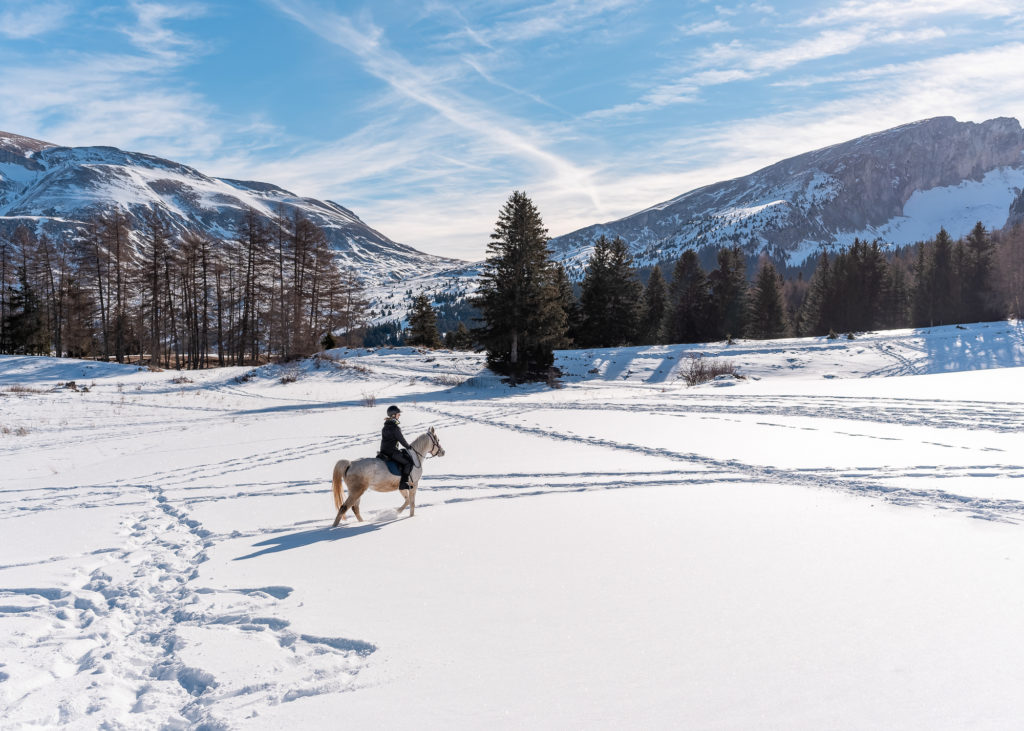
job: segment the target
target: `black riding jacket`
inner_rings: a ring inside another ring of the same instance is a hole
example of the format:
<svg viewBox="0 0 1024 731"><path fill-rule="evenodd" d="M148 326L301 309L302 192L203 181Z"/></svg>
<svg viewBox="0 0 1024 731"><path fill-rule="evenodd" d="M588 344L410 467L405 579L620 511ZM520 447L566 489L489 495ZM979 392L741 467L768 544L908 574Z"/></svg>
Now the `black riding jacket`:
<svg viewBox="0 0 1024 731"><path fill-rule="evenodd" d="M384 421L384 426L382 430L382 439L380 449L380 453L390 456L399 450L399 444L411 450L411 446L405 439L400 428L397 419L389 418Z"/></svg>

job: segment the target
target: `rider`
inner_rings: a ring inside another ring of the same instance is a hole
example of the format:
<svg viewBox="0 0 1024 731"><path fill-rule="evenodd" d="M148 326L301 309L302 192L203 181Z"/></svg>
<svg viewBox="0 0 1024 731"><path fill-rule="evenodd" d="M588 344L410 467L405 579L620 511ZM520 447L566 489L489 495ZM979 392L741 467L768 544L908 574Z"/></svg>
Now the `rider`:
<svg viewBox="0 0 1024 731"><path fill-rule="evenodd" d="M399 426L399 421L401 413L399 407L392 405L387 408L387 415L382 432L382 439L380 449L382 455L398 464L401 470L400 489L404 490L409 488L409 477L414 465L413 460L408 452L399 448L399 443L407 449L412 449L410 444L405 439Z"/></svg>

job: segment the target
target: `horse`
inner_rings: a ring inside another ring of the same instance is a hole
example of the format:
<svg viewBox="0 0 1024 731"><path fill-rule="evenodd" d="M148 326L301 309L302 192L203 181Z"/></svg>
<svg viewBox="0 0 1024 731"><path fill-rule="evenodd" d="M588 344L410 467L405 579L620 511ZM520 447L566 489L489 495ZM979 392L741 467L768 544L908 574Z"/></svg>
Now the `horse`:
<svg viewBox="0 0 1024 731"><path fill-rule="evenodd" d="M368 488L380 492L389 492L399 489L400 477L392 474L383 460L374 457L359 459L352 462L343 459L337 462L333 471L333 491L335 507L339 510L332 527L336 527L344 517L347 510L351 508L358 521L362 521L359 506L360 499ZM410 509L410 518L415 515L415 492L423 470L423 462L426 458L444 456L445 452L436 435L434 428L430 427L426 433L421 435L411 442L411 449L414 467L410 475L410 488L401 491L405 500L398 510L400 515L407 505ZM344 495L343 483L348 486L349 493L346 499Z"/></svg>

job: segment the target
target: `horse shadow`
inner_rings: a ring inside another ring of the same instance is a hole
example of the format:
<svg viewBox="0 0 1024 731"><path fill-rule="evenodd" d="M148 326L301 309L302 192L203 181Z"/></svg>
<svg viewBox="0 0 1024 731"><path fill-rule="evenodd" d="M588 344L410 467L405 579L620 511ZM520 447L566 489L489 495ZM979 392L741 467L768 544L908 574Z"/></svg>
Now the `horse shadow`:
<svg viewBox="0 0 1024 731"><path fill-rule="evenodd" d="M398 522L401 518L396 517L378 522L360 524L350 527L343 525L336 528L326 527L301 531L272 537L254 544L254 548L263 548L248 554L236 557L234 561L248 560L280 552L302 548L320 543L332 542L373 532L393 523Z"/></svg>

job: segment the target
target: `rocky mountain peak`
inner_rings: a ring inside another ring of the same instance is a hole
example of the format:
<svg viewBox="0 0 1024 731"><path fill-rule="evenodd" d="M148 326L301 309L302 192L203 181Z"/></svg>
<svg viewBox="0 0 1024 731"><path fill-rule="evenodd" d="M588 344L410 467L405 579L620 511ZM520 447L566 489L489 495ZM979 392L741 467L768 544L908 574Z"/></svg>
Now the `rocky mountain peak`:
<svg viewBox="0 0 1024 731"><path fill-rule="evenodd" d="M724 246L737 245L752 255L764 252L795 264L821 249L847 244L856 236L901 245L931 237L943 225L954 235L964 235L979 219L989 228L1003 227L1018 189L1024 186L1024 130L1015 118L996 118L981 123L959 122L952 117L938 117L911 123L792 157L743 177L703 187L616 221L588 227L554 239L551 246L574 274L580 276L594 239L601 235L620 236L628 242L641 265L677 256L688 247L708 253Z"/></svg>

